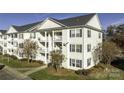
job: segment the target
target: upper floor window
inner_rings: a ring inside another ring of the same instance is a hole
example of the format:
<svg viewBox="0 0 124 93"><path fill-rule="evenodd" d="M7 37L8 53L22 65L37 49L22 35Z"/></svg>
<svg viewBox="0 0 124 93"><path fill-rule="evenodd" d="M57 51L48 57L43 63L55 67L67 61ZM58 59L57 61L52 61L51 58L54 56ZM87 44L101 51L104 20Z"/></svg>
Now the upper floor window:
<svg viewBox="0 0 124 93"><path fill-rule="evenodd" d="M18 46L18 42L14 42L14 46L17 47Z"/></svg>
<svg viewBox="0 0 124 93"><path fill-rule="evenodd" d="M91 65L91 58L88 58L87 61L87 67Z"/></svg>
<svg viewBox="0 0 124 93"><path fill-rule="evenodd" d="M14 38L17 38L17 34L14 34Z"/></svg>
<svg viewBox="0 0 124 93"><path fill-rule="evenodd" d="M23 34L21 34L23 33L19 34L19 39L23 39Z"/></svg>
<svg viewBox="0 0 124 93"><path fill-rule="evenodd" d="M7 39L7 35L4 35L4 39Z"/></svg>
<svg viewBox="0 0 124 93"><path fill-rule="evenodd" d="M90 52L91 50L91 44L87 44L87 52Z"/></svg>
<svg viewBox="0 0 124 93"><path fill-rule="evenodd" d="M21 43L19 44L19 48L23 48L23 45L25 44Z"/></svg>
<svg viewBox="0 0 124 93"><path fill-rule="evenodd" d="M101 38L101 33L99 33L99 38Z"/></svg>
<svg viewBox="0 0 124 93"><path fill-rule="evenodd" d="M70 52L75 52L75 45L74 44L70 44Z"/></svg>
<svg viewBox="0 0 124 93"><path fill-rule="evenodd" d="M36 38L36 33L30 33L30 38Z"/></svg>
<svg viewBox="0 0 124 93"><path fill-rule="evenodd" d="M87 37L91 37L91 30L88 29L87 32Z"/></svg>
<svg viewBox="0 0 124 93"><path fill-rule="evenodd" d="M2 35L0 35L1 40L2 39Z"/></svg>
<svg viewBox="0 0 124 93"><path fill-rule="evenodd" d="M78 45L76 45L76 52L82 52L82 45L80 44Z"/></svg>
<svg viewBox="0 0 124 93"><path fill-rule="evenodd" d="M76 32L76 37L82 37L82 29L77 29Z"/></svg>
<svg viewBox="0 0 124 93"><path fill-rule="evenodd" d="M75 37L75 30L73 29L74 30L70 30L70 37Z"/></svg>
<svg viewBox="0 0 124 93"><path fill-rule="evenodd" d="M4 47L7 47L7 43L4 43Z"/></svg>

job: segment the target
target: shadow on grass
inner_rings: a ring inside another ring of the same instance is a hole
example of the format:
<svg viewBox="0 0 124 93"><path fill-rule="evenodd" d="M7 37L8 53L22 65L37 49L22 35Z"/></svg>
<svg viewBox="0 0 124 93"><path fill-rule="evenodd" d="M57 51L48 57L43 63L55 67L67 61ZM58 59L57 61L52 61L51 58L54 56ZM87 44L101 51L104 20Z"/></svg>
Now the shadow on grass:
<svg viewBox="0 0 124 93"><path fill-rule="evenodd" d="M112 62L111 65L124 71L124 58L118 58Z"/></svg>

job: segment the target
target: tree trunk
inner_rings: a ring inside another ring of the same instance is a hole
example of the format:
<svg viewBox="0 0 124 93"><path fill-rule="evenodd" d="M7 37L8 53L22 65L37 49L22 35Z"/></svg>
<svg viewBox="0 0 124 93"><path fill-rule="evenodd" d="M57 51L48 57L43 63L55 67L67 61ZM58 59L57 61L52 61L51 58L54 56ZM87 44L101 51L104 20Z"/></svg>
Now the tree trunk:
<svg viewBox="0 0 124 93"><path fill-rule="evenodd" d="M28 63L30 63L30 59L28 55L27 59Z"/></svg>

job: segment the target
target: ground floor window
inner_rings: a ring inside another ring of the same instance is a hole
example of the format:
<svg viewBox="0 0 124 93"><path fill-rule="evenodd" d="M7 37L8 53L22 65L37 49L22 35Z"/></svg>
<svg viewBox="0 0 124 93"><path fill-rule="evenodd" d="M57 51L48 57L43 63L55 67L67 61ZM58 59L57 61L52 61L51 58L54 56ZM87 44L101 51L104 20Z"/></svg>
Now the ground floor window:
<svg viewBox="0 0 124 93"><path fill-rule="evenodd" d="M70 59L70 66L75 67L75 59Z"/></svg>
<svg viewBox="0 0 124 93"><path fill-rule="evenodd" d="M23 57L23 53L20 53L19 51L19 57Z"/></svg>
<svg viewBox="0 0 124 93"><path fill-rule="evenodd" d="M87 67L91 65L91 58L88 58L87 61Z"/></svg>
<svg viewBox="0 0 124 93"><path fill-rule="evenodd" d="M73 67L80 67L81 69L82 65L82 60L72 59L70 59L70 66Z"/></svg>
<svg viewBox="0 0 124 93"><path fill-rule="evenodd" d="M80 67L81 69L82 65L82 60L76 60L76 67Z"/></svg>

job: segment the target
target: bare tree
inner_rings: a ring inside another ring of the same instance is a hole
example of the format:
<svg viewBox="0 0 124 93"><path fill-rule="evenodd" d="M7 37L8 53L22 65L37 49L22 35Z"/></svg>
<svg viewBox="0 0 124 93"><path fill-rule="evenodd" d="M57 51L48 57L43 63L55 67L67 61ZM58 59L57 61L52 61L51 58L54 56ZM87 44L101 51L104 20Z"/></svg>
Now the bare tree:
<svg viewBox="0 0 124 93"><path fill-rule="evenodd" d="M102 60L102 44L98 44L93 50L92 54L95 66L96 65L98 65L96 64Z"/></svg>
<svg viewBox="0 0 124 93"><path fill-rule="evenodd" d="M105 65L106 63L106 69L108 69L108 68L111 64L111 62L115 59L117 54L118 54L118 49L115 43L111 41L105 41L104 43L103 41L102 48L102 61Z"/></svg>
<svg viewBox="0 0 124 93"><path fill-rule="evenodd" d="M32 56L36 54L38 49L38 44L34 41L30 41L32 40L29 39L25 40L23 44L22 51L27 59L27 60L29 63L31 58L32 60Z"/></svg>
<svg viewBox="0 0 124 93"><path fill-rule="evenodd" d="M65 57L62 53L61 50L55 50L50 53L51 59L50 59L53 65L53 66L56 70L57 72L58 70L58 69L62 63L65 59Z"/></svg>

